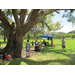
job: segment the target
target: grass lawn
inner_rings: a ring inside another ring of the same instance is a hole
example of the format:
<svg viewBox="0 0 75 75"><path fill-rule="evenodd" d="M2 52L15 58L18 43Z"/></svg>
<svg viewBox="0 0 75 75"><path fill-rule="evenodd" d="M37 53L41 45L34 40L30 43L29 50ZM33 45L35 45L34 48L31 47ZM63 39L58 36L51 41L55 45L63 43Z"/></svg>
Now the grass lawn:
<svg viewBox="0 0 75 75"><path fill-rule="evenodd" d="M74 61L75 57L75 39L66 39L66 46L65 51L62 51L62 45L61 47L62 42L61 44L61 39L54 39L54 44L58 46L59 47L55 47L52 49L53 48L48 46L40 50L42 51L38 52L33 56L29 58L14 59L13 61L6 61L1 64L2 65L75 65L75 59ZM24 45L23 46L25 47L25 44L26 40L24 40L23 43ZM30 41L32 41L31 39Z"/></svg>

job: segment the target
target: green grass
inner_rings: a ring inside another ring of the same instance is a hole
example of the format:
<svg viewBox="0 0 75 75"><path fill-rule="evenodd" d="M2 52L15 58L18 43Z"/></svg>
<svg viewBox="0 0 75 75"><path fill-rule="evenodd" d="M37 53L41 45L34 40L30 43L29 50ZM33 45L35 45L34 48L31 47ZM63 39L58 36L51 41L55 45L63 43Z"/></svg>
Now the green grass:
<svg viewBox="0 0 75 75"><path fill-rule="evenodd" d="M54 39L54 44L58 46L59 47L55 47L52 49L53 48L48 46L42 49L40 50L42 51L35 53L37 54L29 58L15 59L12 61L6 61L0 65L75 65L75 39L66 39L66 47L64 52L63 53L62 48L61 43L62 45L61 40L62 39ZM23 41L26 42L26 40Z"/></svg>

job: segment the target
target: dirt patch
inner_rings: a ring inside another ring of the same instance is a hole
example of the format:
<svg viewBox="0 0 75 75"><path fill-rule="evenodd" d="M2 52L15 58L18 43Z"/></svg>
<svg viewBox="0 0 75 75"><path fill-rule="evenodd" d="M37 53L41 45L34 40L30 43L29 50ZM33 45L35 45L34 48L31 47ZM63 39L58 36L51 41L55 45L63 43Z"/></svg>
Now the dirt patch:
<svg viewBox="0 0 75 75"><path fill-rule="evenodd" d="M26 57L26 48L23 48L21 53L21 57L24 58ZM34 56L32 55L36 54L36 51L35 53L34 48L30 48L30 56Z"/></svg>
<svg viewBox="0 0 75 75"><path fill-rule="evenodd" d="M26 48L23 48L21 52L21 57L24 58L26 57ZM30 48L30 56L32 56L36 54L37 53L39 53L34 51L36 49L34 48ZM1 63L2 56L1 54L0 57L0 61ZM43 47L42 46L42 48L43 48Z"/></svg>
<svg viewBox="0 0 75 75"><path fill-rule="evenodd" d="M21 57L24 58L26 57L26 48L23 48L21 53ZM36 49L34 48L30 48L30 56L32 56L36 54L37 53L39 53L34 51ZM44 48L43 46L42 49Z"/></svg>

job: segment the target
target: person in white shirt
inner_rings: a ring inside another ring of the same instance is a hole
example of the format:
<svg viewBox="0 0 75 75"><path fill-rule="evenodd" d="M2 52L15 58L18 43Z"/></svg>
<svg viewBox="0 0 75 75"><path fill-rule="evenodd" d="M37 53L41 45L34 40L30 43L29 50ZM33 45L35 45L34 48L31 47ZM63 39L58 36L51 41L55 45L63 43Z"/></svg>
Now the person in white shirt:
<svg viewBox="0 0 75 75"><path fill-rule="evenodd" d="M30 45L29 40L27 40L26 47L26 57L30 57Z"/></svg>

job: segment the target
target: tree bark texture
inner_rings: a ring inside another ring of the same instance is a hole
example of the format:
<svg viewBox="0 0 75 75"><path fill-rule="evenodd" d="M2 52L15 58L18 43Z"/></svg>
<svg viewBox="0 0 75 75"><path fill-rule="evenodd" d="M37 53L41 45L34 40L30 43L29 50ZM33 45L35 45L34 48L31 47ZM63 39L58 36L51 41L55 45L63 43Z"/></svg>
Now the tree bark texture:
<svg viewBox="0 0 75 75"><path fill-rule="evenodd" d="M21 57L21 50L22 50L22 39L19 39L19 40L21 40L21 42L18 42L16 41L16 34L14 34L11 31L9 35L9 38L7 39L8 41L7 41L7 44L6 47L3 49L3 51L7 51L7 54L10 54L11 56L15 58ZM18 38L17 39L18 39Z"/></svg>

